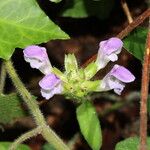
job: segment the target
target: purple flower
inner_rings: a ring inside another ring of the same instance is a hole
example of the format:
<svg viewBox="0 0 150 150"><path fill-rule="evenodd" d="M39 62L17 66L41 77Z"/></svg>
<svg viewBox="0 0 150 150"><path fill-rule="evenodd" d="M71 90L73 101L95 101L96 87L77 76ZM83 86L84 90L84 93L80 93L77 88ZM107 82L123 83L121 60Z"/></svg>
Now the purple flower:
<svg viewBox="0 0 150 150"><path fill-rule="evenodd" d="M48 58L48 56L46 52L46 49L43 47L32 45L33 46L29 46L24 49L24 52L23 50L25 60L31 64L29 65L33 68L39 69L43 74L49 74L51 71L52 67L50 62Z"/></svg>
<svg viewBox="0 0 150 150"><path fill-rule="evenodd" d="M114 38L111 38L107 40L100 42L99 47L98 54L96 62L98 69L98 70L104 68L107 64L110 61L114 62L114 61L118 60L118 58L117 53L118 55L121 51L123 44L123 42L118 38L112 37Z"/></svg>
<svg viewBox="0 0 150 150"><path fill-rule="evenodd" d="M49 98L53 97L54 94L61 94L63 90L62 83L61 85L61 80L55 75L51 73L51 74L46 75L39 83L39 84L41 88L41 92L42 96L46 98L47 99L51 99Z"/></svg>
<svg viewBox="0 0 150 150"><path fill-rule="evenodd" d="M134 75L128 70L124 67L119 65L114 65L114 66L110 72L105 76L101 82L100 89L101 91L105 91L114 89L114 92L118 94L119 95L120 95L125 86L125 83L133 82L135 79Z"/></svg>

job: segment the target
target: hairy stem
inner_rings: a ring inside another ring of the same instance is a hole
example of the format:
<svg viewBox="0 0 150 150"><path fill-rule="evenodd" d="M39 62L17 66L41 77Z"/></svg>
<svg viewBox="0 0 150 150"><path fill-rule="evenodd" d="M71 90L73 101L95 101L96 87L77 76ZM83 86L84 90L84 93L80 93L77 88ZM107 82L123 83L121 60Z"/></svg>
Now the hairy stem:
<svg viewBox="0 0 150 150"><path fill-rule="evenodd" d="M3 61L1 65L0 79L0 94L2 94L4 90L5 82L6 76L6 72L5 67Z"/></svg>
<svg viewBox="0 0 150 150"><path fill-rule="evenodd" d="M149 81L150 65L150 30L147 37L146 51L145 52L143 65L142 76L142 82L141 93L141 97L140 114L140 150L144 150L148 149L146 148L147 132L147 105L148 93Z"/></svg>
<svg viewBox="0 0 150 150"><path fill-rule="evenodd" d="M12 62L10 60L5 62L5 66L6 70L15 86L19 94L20 94L27 105L30 111L34 118L37 125L39 126L43 126L46 128L43 128L42 134L44 138L58 150L69 150L69 149L63 142L54 132L51 128L46 125L46 122L39 108L37 103L36 102L32 97L32 96L25 87L24 85L17 74L14 67L13 66Z"/></svg>
<svg viewBox="0 0 150 150"><path fill-rule="evenodd" d="M22 135L17 139L15 141L11 146L9 149L10 150L16 150L17 147L26 140L41 133L42 131L42 127L40 126Z"/></svg>

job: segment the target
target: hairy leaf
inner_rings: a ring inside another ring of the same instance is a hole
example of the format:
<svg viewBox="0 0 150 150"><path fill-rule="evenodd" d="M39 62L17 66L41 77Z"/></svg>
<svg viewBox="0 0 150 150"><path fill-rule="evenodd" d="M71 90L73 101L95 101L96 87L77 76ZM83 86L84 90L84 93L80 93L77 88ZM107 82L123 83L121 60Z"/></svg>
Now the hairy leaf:
<svg viewBox="0 0 150 150"><path fill-rule="evenodd" d="M96 16L100 18L100 19L104 19L108 17L113 7L114 1L115 0L102 0L98 1L88 0L70 0L68 4L66 4L65 8L62 13L62 16L66 17L79 18L85 18L89 16Z"/></svg>
<svg viewBox="0 0 150 150"><path fill-rule="evenodd" d="M17 48L23 48L29 45L42 43L54 39L67 39L68 35L66 34L56 25L48 18L40 8L37 3L36 0L1 0L0 3L0 32L1 30L0 39L0 58L7 59L9 59L13 53L16 47Z"/></svg>
<svg viewBox="0 0 150 150"><path fill-rule="evenodd" d="M145 48L146 38L148 30L148 29L141 27L139 27L136 29L123 40L124 44L124 47L133 55L140 60L143 61L143 59Z"/></svg>
<svg viewBox="0 0 150 150"><path fill-rule="evenodd" d="M12 143L10 142L0 142L0 150L8 150L10 146ZM16 150L31 150L28 146L24 144L20 144Z"/></svg>
<svg viewBox="0 0 150 150"><path fill-rule="evenodd" d="M137 137L133 137L126 139L123 141L119 142L116 146L115 150L138 150L139 148L139 138ZM147 142L148 146L147 144L148 149L146 150L150 150L150 138L148 138Z"/></svg>
<svg viewBox="0 0 150 150"><path fill-rule="evenodd" d="M27 115L23 109L22 110L21 104L21 100L19 96L17 94L13 93L14 94L4 95L0 95L0 123L3 123L4 124L13 122L14 120L15 119L23 117Z"/></svg>
<svg viewBox="0 0 150 150"><path fill-rule="evenodd" d="M81 131L84 137L93 150L99 150L101 146L102 142L101 128L99 122L97 115L95 111L95 109L91 103L87 101L83 103L77 108L76 114L77 112L77 117Z"/></svg>

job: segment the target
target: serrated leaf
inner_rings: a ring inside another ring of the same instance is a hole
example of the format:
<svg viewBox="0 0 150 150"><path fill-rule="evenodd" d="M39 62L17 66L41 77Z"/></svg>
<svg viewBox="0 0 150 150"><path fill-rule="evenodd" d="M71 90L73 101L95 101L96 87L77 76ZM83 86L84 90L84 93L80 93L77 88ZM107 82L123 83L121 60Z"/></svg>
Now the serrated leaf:
<svg viewBox="0 0 150 150"><path fill-rule="evenodd" d="M147 29L143 27L139 27L132 32L123 40L125 49L126 49L133 55L140 60L143 61L144 54L145 48L146 39L147 35L148 29Z"/></svg>
<svg viewBox="0 0 150 150"><path fill-rule="evenodd" d="M9 148L12 143L13 142L0 142L0 150L8 150ZM20 144L16 150L31 150L28 146L24 144Z"/></svg>
<svg viewBox="0 0 150 150"><path fill-rule="evenodd" d="M87 101L83 103L77 108L76 114L77 112L77 117L81 131L84 137L90 146L93 150L99 150L102 144L102 140L101 129L100 125L99 120L95 111L95 109L92 104L88 101Z"/></svg>
<svg viewBox="0 0 150 150"><path fill-rule="evenodd" d="M25 111L22 109L21 104L21 100L19 96L17 94L13 93L14 94L4 95L0 95L0 123L3 123L4 124L13 122L14 120L15 119L23 117L27 115Z"/></svg>
<svg viewBox="0 0 150 150"><path fill-rule="evenodd" d="M137 137L130 137L132 138L125 139L125 140L120 142L116 145L115 150L139 150L139 138ZM150 150L150 138L148 138L147 141L147 145L148 149L146 150Z"/></svg>
<svg viewBox="0 0 150 150"><path fill-rule="evenodd" d="M68 5L67 3L61 15L64 17L81 18L85 18L91 16L97 16L101 19L104 19L108 17L113 7L114 1L115 0L102 0L98 1L88 0L73 0L69 1L69 3Z"/></svg>
<svg viewBox="0 0 150 150"><path fill-rule="evenodd" d="M0 32L1 30L0 39L0 58L7 59L9 59L12 55L16 47L17 48L23 48L29 45L37 44L41 43L46 42L49 40L56 39L67 39L68 35L65 33L55 24L48 18L40 8L37 3L36 0L1 0L0 3Z"/></svg>

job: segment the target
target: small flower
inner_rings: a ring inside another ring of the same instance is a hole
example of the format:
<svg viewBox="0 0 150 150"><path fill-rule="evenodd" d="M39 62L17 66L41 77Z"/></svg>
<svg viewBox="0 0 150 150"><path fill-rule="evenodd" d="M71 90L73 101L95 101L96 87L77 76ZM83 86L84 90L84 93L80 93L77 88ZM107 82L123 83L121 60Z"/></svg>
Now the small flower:
<svg viewBox="0 0 150 150"><path fill-rule="evenodd" d="M37 46L31 45L33 46L29 46L24 49L24 52L23 50L25 60L31 64L29 65L33 68L39 69L43 74L49 74L51 71L52 67L47 55L46 50L44 47Z"/></svg>
<svg viewBox="0 0 150 150"><path fill-rule="evenodd" d="M121 51L123 44L123 42L118 38L112 37L114 38L111 38L105 41L100 42L99 47L98 54L96 62L98 69L98 70L104 68L107 64L110 60L111 61L113 62L118 60L118 58L117 53L118 55Z"/></svg>
<svg viewBox="0 0 150 150"><path fill-rule="evenodd" d="M47 99L49 99L55 95L53 94L61 94L63 90L62 83L61 85L61 80L55 75L51 73L51 74L46 75L39 83L39 84L41 88L41 92L42 96L46 98Z"/></svg>
<svg viewBox="0 0 150 150"><path fill-rule="evenodd" d="M133 82L135 79L134 75L128 70L122 66L118 65L114 65L114 66L110 72L105 76L101 82L100 86L100 90L103 91L105 91L114 89L114 92L119 95L120 95L125 86L125 83Z"/></svg>

